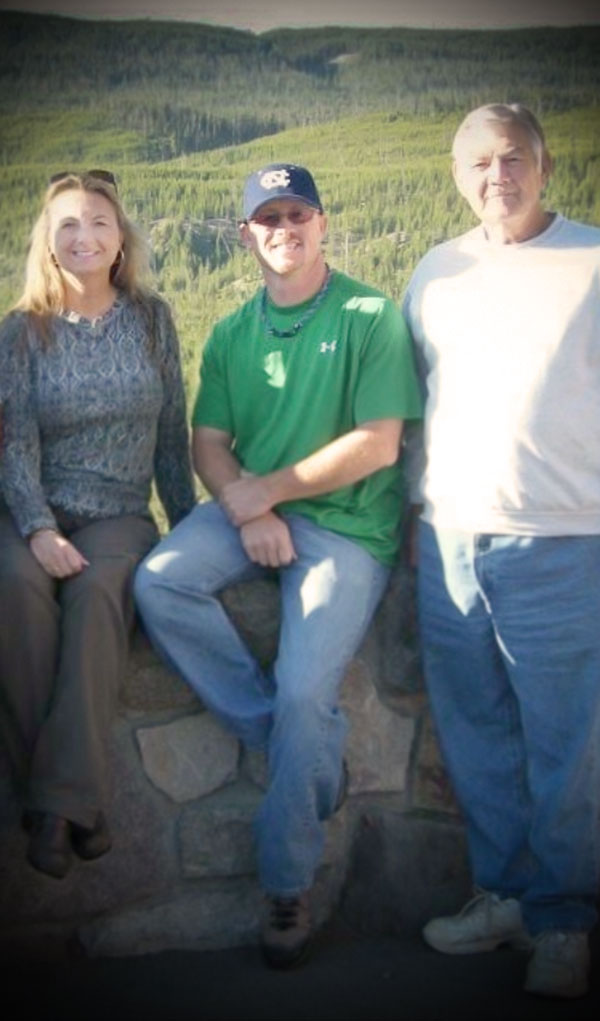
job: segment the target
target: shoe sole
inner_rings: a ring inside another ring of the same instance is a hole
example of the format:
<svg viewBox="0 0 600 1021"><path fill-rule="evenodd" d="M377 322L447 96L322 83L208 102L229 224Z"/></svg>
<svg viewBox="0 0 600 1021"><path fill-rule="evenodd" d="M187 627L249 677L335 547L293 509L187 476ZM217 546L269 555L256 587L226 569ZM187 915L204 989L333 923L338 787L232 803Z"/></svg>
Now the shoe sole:
<svg viewBox="0 0 600 1021"><path fill-rule="evenodd" d="M27 855L27 861L35 870L47 876L60 880L65 878L69 871L72 863L69 861L61 865L54 868L48 863L43 864L35 860L33 856Z"/></svg>
<svg viewBox="0 0 600 1021"><path fill-rule="evenodd" d="M284 951L280 957L277 951L274 952L264 945L261 945L261 951L264 961L271 970L291 970L305 964L311 955L313 944L312 939L309 939L303 947L293 956L286 956Z"/></svg>
<svg viewBox="0 0 600 1021"><path fill-rule="evenodd" d="M101 857L107 853L112 849L112 840L96 847L87 848L80 846L78 842L72 836L72 846L75 853L82 861L91 861Z"/></svg>
<svg viewBox="0 0 600 1021"><path fill-rule="evenodd" d="M588 993L589 989L587 982L580 986L576 986L568 990L564 989L551 989L547 987L537 986L533 983L526 982L523 988L526 993L547 998L568 999L573 999L583 997Z"/></svg>
<svg viewBox="0 0 600 1021"><path fill-rule="evenodd" d="M451 944L438 941L424 932L423 939L427 944L438 952L450 955L463 955L490 952L505 946L515 950L530 951L532 947L532 940L526 935L518 935L506 937L475 940L469 943L459 943Z"/></svg>

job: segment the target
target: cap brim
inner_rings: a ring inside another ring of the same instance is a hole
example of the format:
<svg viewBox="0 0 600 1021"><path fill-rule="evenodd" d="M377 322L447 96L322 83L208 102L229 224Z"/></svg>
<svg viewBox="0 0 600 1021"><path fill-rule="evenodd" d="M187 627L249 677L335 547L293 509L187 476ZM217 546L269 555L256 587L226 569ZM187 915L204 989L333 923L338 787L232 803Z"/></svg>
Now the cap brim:
<svg viewBox="0 0 600 1021"><path fill-rule="evenodd" d="M249 220L253 218L257 211L265 205L278 200L293 200L300 201L321 213L324 211L321 204L310 200L304 196L293 193L286 192L285 194L278 195L274 195L262 201L253 208L251 212L246 214L244 219Z"/></svg>

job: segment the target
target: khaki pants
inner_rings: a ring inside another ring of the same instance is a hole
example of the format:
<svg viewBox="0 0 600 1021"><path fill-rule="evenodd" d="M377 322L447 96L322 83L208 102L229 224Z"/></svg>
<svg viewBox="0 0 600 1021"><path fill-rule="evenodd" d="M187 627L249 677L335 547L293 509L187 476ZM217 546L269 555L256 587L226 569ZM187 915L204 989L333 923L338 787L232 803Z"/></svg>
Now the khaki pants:
<svg viewBox="0 0 600 1021"><path fill-rule="evenodd" d="M85 826L92 826L106 795L106 741L120 679L125 668L134 613L131 585L136 564L158 539L154 524L145 518L129 516L85 523L67 530L70 539L90 563L79 575L63 580L52 579L37 562L6 511L0 512L0 726L15 772L24 787L24 802L28 809L52 812Z"/></svg>

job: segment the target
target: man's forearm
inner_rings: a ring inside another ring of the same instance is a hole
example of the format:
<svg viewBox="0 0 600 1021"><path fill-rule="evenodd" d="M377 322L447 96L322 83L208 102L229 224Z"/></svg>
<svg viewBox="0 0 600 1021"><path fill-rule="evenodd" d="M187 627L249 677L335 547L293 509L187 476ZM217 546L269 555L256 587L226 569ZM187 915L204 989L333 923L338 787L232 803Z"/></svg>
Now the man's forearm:
<svg viewBox="0 0 600 1021"><path fill-rule="evenodd" d="M396 419L386 419L365 423L331 442L313 454L291 466L260 476L252 476L225 483L219 498L233 523L240 525L284 502L308 498L333 491L361 480L379 469L392 465L398 457L402 422Z"/></svg>
<svg viewBox="0 0 600 1021"><path fill-rule="evenodd" d="M230 448L230 442L222 435L207 436L207 429L200 431L194 431L192 441L192 458L195 471L202 483L215 499L219 499L223 488L228 484L240 478L241 472L240 464Z"/></svg>
<svg viewBox="0 0 600 1021"><path fill-rule="evenodd" d="M263 479L273 500L273 505L286 501L300 499L327 493L362 480L377 470L394 464L398 457L402 423L396 420L383 420L375 423L366 423L345 434L296 464L267 474Z"/></svg>
<svg viewBox="0 0 600 1021"><path fill-rule="evenodd" d="M227 432L202 427L193 431L192 452L194 467L200 479L209 492L226 507L222 499L223 492L241 476L243 470L231 449L232 438ZM268 511L262 514L253 515L244 522L231 522L240 528L240 540L250 560L266 567L284 567L297 558L288 526L275 514Z"/></svg>

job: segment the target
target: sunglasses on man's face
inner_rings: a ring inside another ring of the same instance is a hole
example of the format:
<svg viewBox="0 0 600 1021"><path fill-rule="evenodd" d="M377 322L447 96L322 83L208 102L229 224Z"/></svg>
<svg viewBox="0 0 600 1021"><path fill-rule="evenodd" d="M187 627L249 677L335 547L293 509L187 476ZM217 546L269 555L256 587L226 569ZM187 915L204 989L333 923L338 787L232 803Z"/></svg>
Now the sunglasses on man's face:
<svg viewBox="0 0 600 1021"><path fill-rule="evenodd" d="M250 222L272 229L278 228L282 222L287 219L292 225L302 224L308 222L313 216L317 210L313 207L307 204L303 204L293 208L286 212L281 212L277 210L266 210L263 212L260 210L250 218Z"/></svg>
<svg viewBox="0 0 600 1021"><path fill-rule="evenodd" d="M116 179L113 173L107 170L101 169L92 169L84 172L68 171L63 171L52 175L49 180L49 185L56 183L69 177L91 177L109 183L117 192L117 186Z"/></svg>

